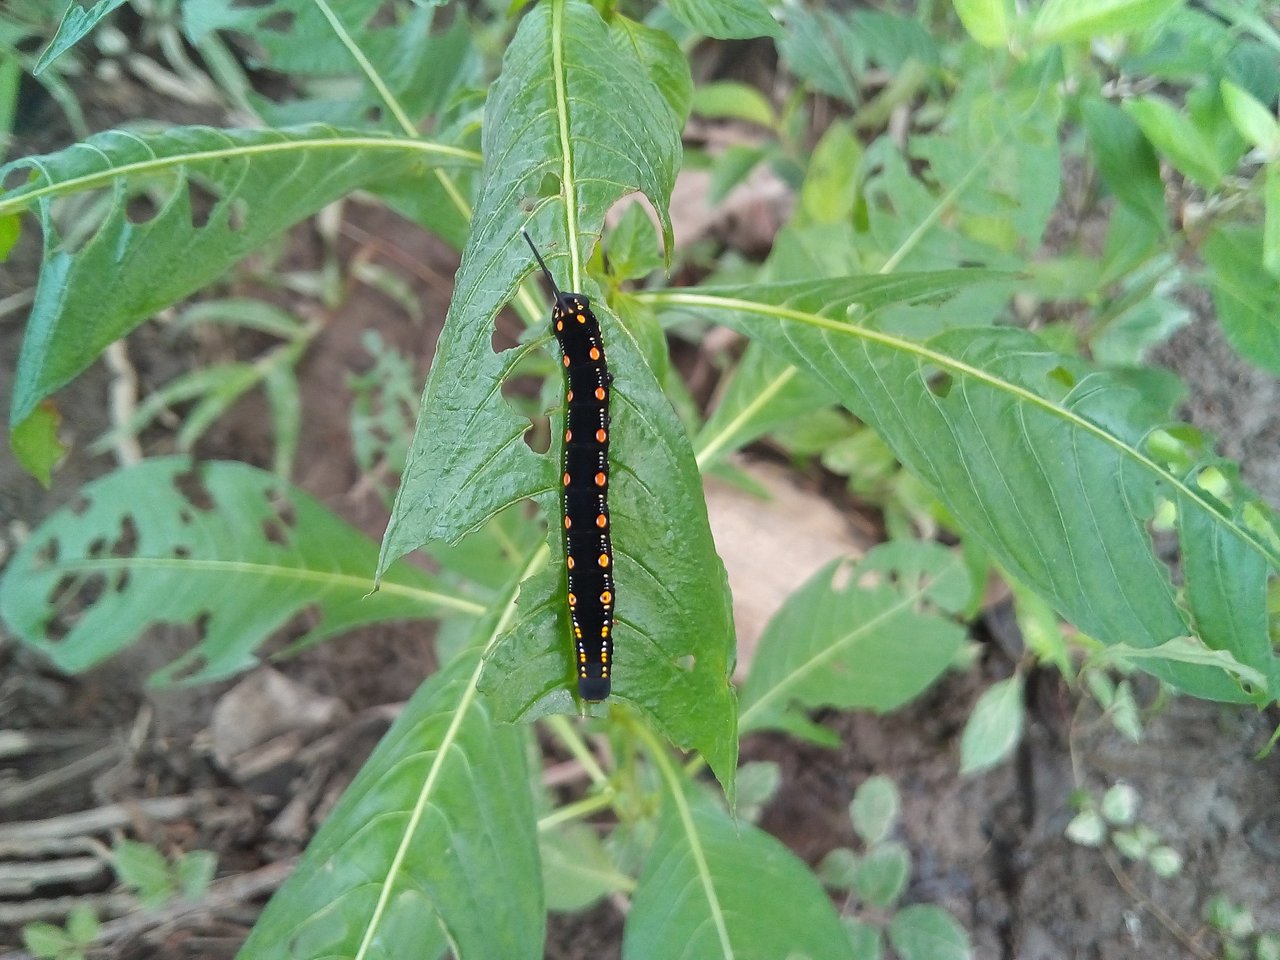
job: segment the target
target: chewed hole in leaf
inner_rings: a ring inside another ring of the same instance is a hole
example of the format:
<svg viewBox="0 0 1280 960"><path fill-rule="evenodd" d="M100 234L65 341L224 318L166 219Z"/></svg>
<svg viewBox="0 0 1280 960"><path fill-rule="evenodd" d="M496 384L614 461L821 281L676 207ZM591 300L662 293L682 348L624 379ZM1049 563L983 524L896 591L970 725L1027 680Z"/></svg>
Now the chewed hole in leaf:
<svg viewBox="0 0 1280 960"><path fill-rule="evenodd" d="M97 537L89 543L85 552L87 557L94 559L101 559L107 556L107 539L104 537Z"/></svg>
<svg viewBox="0 0 1280 960"><path fill-rule="evenodd" d="M115 557L131 557L136 554L139 540L137 526L132 517L125 515L121 521L121 534L112 547L111 555Z"/></svg>
<svg viewBox="0 0 1280 960"><path fill-rule="evenodd" d="M8 171L0 184L0 190L7 192L19 189L35 178L37 172L32 168L19 166Z"/></svg>
<svg viewBox="0 0 1280 960"><path fill-rule="evenodd" d="M249 214L249 206L243 197L236 196L228 199L227 225L229 230L236 232L242 231L248 222Z"/></svg>
<svg viewBox="0 0 1280 960"><path fill-rule="evenodd" d="M324 614L323 608L318 602L311 602L297 611L283 624L271 633L259 649L259 655L265 659L273 658L287 652L298 652L291 649L295 643L319 626L323 620Z"/></svg>
<svg viewBox="0 0 1280 960"><path fill-rule="evenodd" d="M137 226L145 225L156 217L160 209L157 203L149 196L145 194L138 194L129 198L125 206L125 215L129 222Z"/></svg>
<svg viewBox="0 0 1280 960"><path fill-rule="evenodd" d="M1047 379L1052 383L1060 385L1070 390L1076 386L1077 379L1072 373L1063 366L1059 365L1050 370L1046 375Z"/></svg>
<svg viewBox="0 0 1280 960"><path fill-rule="evenodd" d="M691 654L686 654L675 659L675 665L680 669L691 673L695 669L696 663L696 657Z"/></svg>
<svg viewBox="0 0 1280 960"><path fill-rule="evenodd" d="M381 106L377 104L372 104L363 111L362 116L365 122L371 125L376 125L381 123L384 116L384 112Z"/></svg>
<svg viewBox="0 0 1280 960"><path fill-rule="evenodd" d="M197 229L202 229L207 225L211 215L218 203L218 196L194 178L189 178L186 185L188 192L192 226Z"/></svg>
<svg viewBox="0 0 1280 960"><path fill-rule="evenodd" d="M158 643L171 650L195 651L207 637L211 614L207 611L202 611L190 622L161 621L153 624L144 634L143 643ZM176 682L193 676L209 665L206 657L200 653L185 653L175 658L178 668L167 674L168 680Z"/></svg>
<svg viewBox="0 0 1280 960"><path fill-rule="evenodd" d="M86 496L79 495L68 505L67 509L75 516L84 516L88 510L90 505L90 501Z"/></svg>
<svg viewBox="0 0 1280 960"><path fill-rule="evenodd" d="M112 589L117 593L123 594L128 588L131 579L131 575L129 569L125 567L120 567L115 574L112 585Z"/></svg>
<svg viewBox="0 0 1280 960"><path fill-rule="evenodd" d="M36 570L55 565L59 559L60 545L58 537L52 537L37 550L33 558L33 566Z"/></svg>
<svg viewBox="0 0 1280 960"><path fill-rule="evenodd" d="M840 563L836 567L832 574L831 581L831 589L835 592L841 592L848 588L852 582L852 567L846 563Z"/></svg>
<svg viewBox="0 0 1280 960"><path fill-rule="evenodd" d="M948 372L926 364L921 369L921 376L927 388L934 396L945 399L949 394L954 383L954 377Z"/></svg>
<svg viewBox="0 0 1280 960"><path fill-rule="evenodd" d="M182 544L174 545L173 552L174 557L181 559L190 559L192 552L190 548Z"/></svg>
<svg viewBox="0 0 1280 960"><path fill-rule="evenodd" d="M198 467L193 467L190 471L174 475L174 484L180 494L195 508L202 511L208 511L214 508L214 500L205 486Z"/></svg>
<svg viewBox="0 0 1280 960"><path fill-rule="evenodd" d="M553 173L548 172L544 174L540 181L537 192L538 197L544 199L558 197L561 193L561 181L559 177Z"/></svg>
<svg viewBox="0 0 1280 960"><path fill-rule="evenodd" d="M280 10L262 19L258 24L259 29L265 32L284 34L292 32L296 19L296 14L289 10Z"/></svg>
<svg viewBox="0 0 1280 960"><path fill-rule="evenodd" d="M56 611L47 623L45 631L48 641L55 644L63 641L74 628L83 613L97 602L107 587L107 577L101 572L95 572L88 575L65 575L56 582L49 596L49 607Z"/></svg>
<svg viewBox="0 0 1280 960"><path fill-rule="evenodd" d="M526 444L535 452L542 454L547 452L551 445L551 419L539 409L539 392L542 382L534 376L521 374L506 377L501 384L501 395L514 413L530 422L522 437Z"/></svg>

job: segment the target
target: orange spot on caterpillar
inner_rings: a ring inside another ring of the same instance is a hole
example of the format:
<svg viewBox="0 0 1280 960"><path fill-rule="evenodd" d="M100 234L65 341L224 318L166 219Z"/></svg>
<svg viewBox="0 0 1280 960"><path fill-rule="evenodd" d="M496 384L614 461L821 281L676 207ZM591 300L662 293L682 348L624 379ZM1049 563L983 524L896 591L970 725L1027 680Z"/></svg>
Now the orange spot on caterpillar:
<svg viewBox="0 0 1280 960"><path fill-rule="evenodd" d="M585 314L579 313L576 318L578 323L585 323Z"/></svg>
<svg viewBox="0 0 1280 960"><path fill-rule="evenodd" d="M566 530L570 529L571 525L571 518L565 515L564 522L564 526Z"/></svg>
<svg viewBox="0 0 1280 960"><path fill-rule="evenodd" d="M558 332L563 331L564 327L563 321L557 318L555 326L555 330Z"/></svg>
<svg viewBox="0 0 1280 960"><path fill-rule="evenodd" d="M590 359L597 362L600 358L601 354L599 348L592 346L589 352Z"/></svg>
<svg viewBox="0 0 1280 960"><path fill-rule="evenodd" d="M570 474L566 471L563 476L563 485L568 486L570 482Z"/></svg>
<svg viewBox="0 0 1280 960"><path fill-rule="evenodd" d="M566 560L567 568L571 570L574 568L575 564L573 556L568 556Z"/></svg>
<svg viewBox="0 0 1280 960"><path fill-rule="evenodd" d="M594 476L595 484L602 487L606 485L607 479L605 472L599 472Z"/></svg>
<svg viewBox="0 0 1280 960"><path fill-rule="evenodd" d="M604 528L607 524L607 517L602 513L597 516L596 521L596 525L600 528Z"/></svg>
<svg viewBox="0 0 1280 960"><path fill-rule="evenodd" d="M603 638L608 637L609 633L609 628L607 625L601 627L601 637ZM602 661L606 658L602 649Z"/></svg>
<svg viewBox="0 0 1280 960"><path fill-rule="evenodd" d="M607 605L611 603L612 599L612 595L610 591L606 590L600 596L600 600L603 604Z"/></svg>
<svg viewBox="0 0 1280 960"><path fill-rule="evenodd" d="M601 386L596 388L595 392L595 396L597 400L604 401L606 394L605 388Z"/></svg>
<svg viewBox="0 0 1280 960"><path fill-rule="evenodd" d="M569 592L567 596L569 606L575 606L577 599L575 593Z"/></svg>
<svg viewBox="0 0 1280 960"><path fill-rule="evenodd" d="M572 402L574 398L573 390L567 390L566 401L568 402Z"/></svg>
<svg viewBox="0 0 1280 960"><path fill-rule="evenodd" d="M609 567L609 556L605 553L601 553L598 559L598 563L600 567L605 568Z"/></svg>
<svg viewBox="0 0 1280 960"><path fill-rule="evenodd" d="M570 365L570 359L567 355L563 357L563 364L567 369Z"/></svg>
<svg viewBox="0 0 1280 960"><path fill-rule="evenodd" d="M604 443L607 439L607 432L603 428L597 430L596 435L596 440L601 443Z"/></svg>
<svg viewBox="0 0 1280 960"><path fill-rule="evenodd" d="M571 441L572 437L572 433L571 430L566 429L564 439L566 443Z"/></svg>

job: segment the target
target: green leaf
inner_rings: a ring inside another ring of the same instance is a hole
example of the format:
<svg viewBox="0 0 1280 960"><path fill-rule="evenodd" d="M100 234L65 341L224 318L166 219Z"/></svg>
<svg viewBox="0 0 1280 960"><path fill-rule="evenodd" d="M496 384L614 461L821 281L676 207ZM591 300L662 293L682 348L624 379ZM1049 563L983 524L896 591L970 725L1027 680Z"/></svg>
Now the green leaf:
<svg viewBox="0 0 1280 960"><path fill-rule="evenodd" d="M1243 138L1264 153L1269 160L1280 160L1280 124L1273 112L1255 98L1247 91L1228 80L1223 79L1220 84L1222 99L1232 123Z"/></svg>
<svg viewBox="0 0 1280 960"><path fill-rule="evenodd" d="M63 960L68 956L68 952L73 950L79 945L65 930L52 924L41 922L34 922L22 926L22 939L27 950L36 957L52 960Z"/></svg>
<svg viewBox="0 0 1280 960"><path fill-rule="evenodd" d="M881 932L872 924L853 917L844 916L842 920L846 927L853 949L853 960L881 960L883 952L883 940Z"/></svg>
<svg viewBox="0 0 1280 960"><path fill-rule="evenodd" d="M1100 660L1141 665L1143 661L1153 660L1209 666L1219 669L1263 690L1267 690L1267 677L1261 672L1238 662L1228 651L1210 648L1195 637L1176 637L1154 647L1141 648L1127 644L1114 644L1100 651ZM1221 595L1215 592L1215 599Z"/></svg>
<svg viewBox="0 0 1280 960"><path fill-rule="evenodd" d="M499 385L526 356L550 343L549 333L498 356L491 351L492 319L535 266L519 231L525 227L542 249L561 289L595 293L581 270L602 229L604 214L622 195L639 190L648 197L659 218L668 251L672 240L668 206L680 149L677 119L641 64L624 54L590 5L540 3L522 19L486 106L485 145L485 168L471 233L426 388L409 460L383 544L381 565L430 540L453 541L515 501L536 496L552 522L551 566L523 587L517 628L488 659L482 686L505 721L579 710L570 693L573 678L560 528L559 441L545 457L534 454L522 439L530 424L509 407ZM610 504L618 609L614 693L645 711L677 745L698 748L726 784L736 766L733 691L728 681L733 631L724 573L710 536L699 475L682 425L662 392L637 331L595 298L612 375ZM521 302L542 329L550 310L528 297Z"/></svg>
<svg viewBox="0 0 1280 960"><path fill-rule="evenodd" d="M965 931L947 911L933 905L914 905L896 913L888 929L890 942L901 960L967 960L972 956L969 939Z"/></svg>
<svg viewBox="0 0 1280 960"><path fill-rule="evenodd" d="M177 659L153 675L152 682L203 681L228 676L258 664L254 651L276 633L286 633L298 649L361 624L427 616L449 610L478 613L478 605L436 591L433 578L405 565L398 568L379 593L368 597L376 554L374 544L310 497L270 474L242 464L212 462L193 468L185 458L162 458L112 473L82 488L80 502L53 514L37 529L11 561L0 584L0 614L20 640L48 656L62 670L78 673L129 646L152 624L184 625L194 640Z"/></svg>
<svg viewBox="0 0 1280 960"><path fill-rule="evenodd" d="M981 695L966 723L961 742L961 774L970 774L991 768L1009 757L1022 738L1024 719L1023 682L1021 673L994 683Z"/></svg>
<svg viewBox="0 0 1280 960"><path fill-rule="evenodd" d="M1215 190L1227 172L1213 145L1196 123L1166 100L1155 96L1145 96L1125 103L1124 109L1137 123L1146 137L1158 151L1164 154L1177 169L1207 190Z"/></svg>
<svg viewBox="0 0 1280 960"><path fill-rule="evenodd" d="M68 449L58 438L58 428L61 422L61 415L52 400L42 400L26 418L15 425L10 435L10 445L19 463L46 488L51 487L53 470Z"/></svg>
<svg viewBox="0 0 1280 960"><path fill-rule="evenodd" d="M32 76L38 76L55 60L90 32L104 18L123 4L126 0L99 0L91 7L86 9L80 6L77 0L70 0L55 35L31 69Z"/></svg>
<svg viewBox="0 0 1280 960"><path fill-rule="evenodd" d="M68 934L77 944L88 945L94 941L99 933L101 925L91 906L81 903L72 907L67 917L66 930Z"/></svg>
<svg viewBox="0 0 1280 960"><path fill-rule="evenodd" d="M1094 848L1100 847L1106 838L1106 825L1101 816L1095 810L1085 810L1076 815L1066 827L1065 834L1069 840L1079 845Z"/></svg>
<svg viewBox="0 0 1280 960"><path fill-rule="evenodd" d="M1164 846L1159 846L1151 850L1147 860L1153 872L1159 877L1166 878L1176 875L1181 869L1183 862L1181 855L1170 847Z"/></svg>
<svg viewBox="0 0 1280 960"><path fill-rule="evenodd" d="M882 775L876 775L869 778L859 786L849 807L849 812L855 831L866 844L875 844L885 839L894 826L900 811L900 798L896 787L890 779Z"/></svg>
<svg viewBox="0 0 1280 960"><path fill-rule="evenodd" d="M755 88L740 83L724 81L700 85L693 91L692 110L695 114L711 119L739 119L772 129L778 125L778 119L772 106L766 98Z"/></svg>
<svg viewBox="0 0 1280 960"><path fill-rule="evenodd" d="M1280 375L1280 285L1264 266L1263 255L1264 235L1259 228L1242 224L1223 223L1212 230L1201 251L1210 269L1207 278L1213 293L1214 302L1224 334L1235 350L1247 360L1276 375ZM1280 176L1269 176L1268 180L1280 180Z"/></svg>
<svg viewBox="0 0 1280 960"><path fill-rule="evenodd" d="M853 889L860 859L853 850L843 847L838 847L829 851L823 858L816 871L819 878L825 886L848 890Z"/></svg>
<svg viewBox="0 0 1280 960"><path fill-rule="evenodd" d="M595 828L584 824L570 824L539 835L543 877L547 910L575 911L584 909L609 892L629 889L633 881L614 865Z"/></svg>
<svg viewBox="0 0 1280 960"><path fill-rule="evenodd" d="M752 826L734 821L710 800L689 790L667 795L655 841L638 884L626 924L622 952L623 960L675 957L733 958L737 960L777 960L784 957L836 960L852 957L850 941L831 903L811 871L776 839Z"/></svg>
<svg viewBox="0 0 1280 960"><path fill-rule="evenodd" d="M1168 230L1168 216L1158 159L1149 140L1144 137L1136 122L1122 109L1100 99L1086 97L1081 104L1082 117L1099 171L1108 188L1120 202L1162 233Z"/></svg>
<svg viewBox="0 0 1280 960"><path fill-rule="evenodd" d="M803 223L834 223L851 221L861 198L860 191L859 163L863 154L862 145L848 124L836 122L829 127L813 150L801 189L800 206L803 213Z"/></svg>
<svg viewBox="0 0 1280 960"><path fill-rule="evenodd" d="M855 890L862 900L875 907L886 908L895 903L905 889L910 870L910 856L905 846L894 840L875 845L858 863L854 879Z"/></svg>
<svg viewBox="0 0 1280 960"><path fill-rule="evenodd" d="M609 236L606 246L611 274L620 280L642 278L663 266L663 256L657 245L653 224L641 203L633 203L628 206Z"/></svg>
<svg viewBox="0 0 1280 960"><path fill-rule="evenodd" d="M762 0L669 0L668 8L675 17L694 31L718 39L746 39L763 36L780 36L781 30Z"/></svg>
<svg viewBox="0 0 1280 960"><path fill-rule="evenodd" d="M941 273L651 294L651 302L727 324L761 341L838 392L844 406L878 432L898 457L984 549L1086 633L1110 644L1125 642L1144 649L1193 632L1187 616L1211 626L1205 638L1266 678L1280 675L1267 633L1255 627L1265 615L1267 571L1280 568L1280 540L1272 511L1239 484L1229 505L1207 491L1179 464L1175 473L1162 464L1160 449L1148 447L1166 414L1120 378L1046 349L1036 337L1015 329L955 329L918 342L879 329L878 306L914 295L940 297L959 282L953 273ZM1146 527L1163 501L1174 504L1183 554L1218 558L1221 565L1205 592L1188 591L1189 611L1184 609ZM1220 664L1189 665L1162 658L1143 661L1143 667L1201 697L1244 702L1265 700L1263 689L1246 689ZM1253 625L1246 634L1229 633L1220 599L1230 583L1234 622ZM1195 472L1221 462L1207 457Z"/></svg>
<svg viewBox="0 0 1280 960"><path fill-rule="evenodd" d="M965 29L976 41L984 46L995 48L1001 48L1007 45L1010 34L1010 20L1007 0L954 0L954 7Z"/></svg>
<svg viewBox="0 0 1280 960"><path fill-rule="evenodd" d="M422 173L431 163L471 163L471 153L423 142L317 126L291 130L217 130L197 126L146 133L111 131L54 154L17 160L0 170L0 180L26 168L33 172L28 182L0 197L0 216L35 205L45 234L45 256L19 362L10 424L21 424L44 398L83 371L108 344L129 332L152 314L223 276L237 261L271 237L357 187ZM106 188L109 192L100 221L79 219L75 237L63 237L54 214L54 200Z"/></svg>
<svg viewBox="0 0 1280 960"><path fill-rule="evenodd" d="M169 865L163 855L151 845L127 840L120 840L113 849L114 869L122 883L134 889L144 904L153 907L162 904L176 894Z"/></svg>
<svg viewBox="0 0 1280 960"><path fill-rule="evenodd" d="M1269 163L1265 172L1264 197L1264 220L1262 254L1262 260L1265 270L1274 278L1280 278L1280 158Z"/></svg>
<svg viewBox="0 0 1280 960"><path fill-rule="evenodd" d="M655 87L662 95L682 126L690 114L694 89L689 60L673 37L667 32L650 27L615 13L609 27L614 41L626 56L645 66Z"/></svg>
<svg viewBox="0 0 1280 960"><path fill-rule="evenodd" d="M1113 34L1132 33L1150 28L1168 13L1181 5L1181 0L1047 0L1040 8L1032 25L1032 40L1037 43L1057 43L1071 41L1086 41Z"/></svg>
<svg viewBox="0 0 1280 960"><path fill-rule="evenodd" d="M1139 799L1137 792L1132 786L1124 783L1118 783L1109 788L1103 796L1099 810L1104 819L1113 826L1130 825L1135 820Z"/></svg>
<svg viewBox="0 0 1280 960"><path fill-rule="evenodd" d="M205 850L193 850L181 856L175 865L175 876L183 896L192 900L199 899L208 889L217 870L217 856L214 852Z"/></svg>
<svg viewBox="0 0 1280 960"><path fill-rule="evenodd" d="M886 713L918 695L946 669L964 639L965 631L946 615L960 609L968 599L969 577L958 555L932 544L903 541L880 545L855 564L836 561L826 565L789 598L766 627L742 693L741 729L786 728L804 720L794 711L829 706L845 709L860 707Z"/></svg>
<svg viewBox="0 0 1280 960"><path fill-rule="evenodd" d="M435 958L449 945L459 957L541 958L545 922L535 824L522 729L496 722L475 685L480 673L480 650L474 646L427 681L411 699L310 844L299 867L269 903L237 957L397 957L410 949L415 957ZM476 630L483 646L490 647L502 627L496 612Z"/></svg>
<svg viewBox="0 0 1280 960"><path fill-rule="evenodd" d="M252 65L289 75L291 100L277 102L250 91L249 102L274 126L321 121L382 129L413 137L424 117L441 112L465 87L480 83L480 61L471 41L476 28L462 10L453 10L447 28L437 29L436 17L443 17L437 3L383 5L379 0L269 0L251 5L227 3L222 0L183 0L183 26L192 43L199 46L212 31L227 31L252 41ZM303 89L300 99L291 91Z"/></svg>
<svg viewBox="0 0 1280 960"><path fill-rule="evenodd" d="M833 403L834 395L817 379L803 375L793 366L754 342L749 344L712 414L699 432L695 441L698 463L704 469L777 427Z"/></svg>

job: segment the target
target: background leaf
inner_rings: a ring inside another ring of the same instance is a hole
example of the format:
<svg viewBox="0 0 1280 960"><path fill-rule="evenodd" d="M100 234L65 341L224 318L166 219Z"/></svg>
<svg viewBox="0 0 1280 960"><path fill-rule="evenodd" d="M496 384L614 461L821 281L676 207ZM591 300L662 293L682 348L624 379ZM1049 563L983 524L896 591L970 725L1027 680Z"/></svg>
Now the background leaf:
<svg viewBox="0 0 1280 960"><path fill-rule="evenodd" d="M668 6L672 14L683 23L699 33L719 39L748 39L761 36L777 36L780 31L767 6L760 0L670 0Z"/></svg>
<svg viewBox="0 0 1280 960"><path fill-rule="evenodd" d="M1181 0L1045 0L1036 15L1032 28L1034 41L1045 43L1058 43L1066 41L1085 41L1110 34L1135 32L1151 27L1167 13L1181 5Z"/></svg>
<svg viewBox="0 0 1280 960"><path fill-rule="evenodd" d="M1265 613L1267 571L1280 568L1279 540L1269 511L1238 485L1229 504L1220 502L1196 482L1197 471L1219 463L1215 458L1174 474L1146 444L1166 415L1118 377L1093 371L1082 361L1050 352L1033 335L1014 329L956 329L918 343L881 332L870 300L920 284L924 278L900 276L812 284L806 292L780 285L733 289L715 311L716 292L658 294L657 303L680 304L708 319L718 319L761 340L839 393L842 404L872 427L961 524L1018 579L1033 587L1079 628L1106 642L1148 647L1194 632L1147 528L1159 500L1170 500L1179 512L1184 551L1220 557L1220 582L1248 584L1235 592L1240 620L1257 624ZM1243 689L1235 677L1216 669L1153 661L1143 667L1204 698L1250 702L1267 696L1264 691ZM1217 626L1202 639L1221 645L1239 661L1274 679L1280 669L1266 633L1235 635ZM841 287L849 295L855 282L863 285L863 319L856 325L801 310L850 311L850 302L825 299ZM1215 616L1195 593L1187 593L1191 618ZM789 301L793 306L747 306L750 296ZM1204 541L1206 528L1231 548L1219 549Z"/></svg>
<svg viewBox="0 0 1280 960"><path fill-rule="evenodd" d="M891 944L901 960L968 960L972 955L968 938L963 928L943 909L930 905L912 905L898 912L890 923L888 932Z"/></svg>
<svg viewBox="0 0 1280 960"><path fill-rule="evenodd" d="M184 458L161 458L109 474L81 489L81 502L56 512L39 527L9 564L0 585L0 613L17 636L68 672L81 671L126 648L151 624L187 625L197 637L191 648L151 678L155 683L208 681L256 666L255 649L279 632L296 633L295 649L359 625L393 619L419 618L450 609L478 612L478 604L439 592L432 577L402 564L378 593L368 597L376 551L373 543L310 497L268 473L243 464L213 462L194 467Z"/></svg>
<svg viewBox="0 0 1280 960"><path fill-rule="evenodd" d="M961 774L968 774L987 769L1006 759L1021 740L1024 720L1023 684L1021 674L1016 675L996 682L981 695L967 721L961 739Z"/></svg>
<svg viewBox="0 0 1280 960"><path fill-rule="evenodd" d="M736 822L706 798L684 793L666 798L658 834L637 887L625 929L622 954L624 960L646 960L657 957L732 958L736 960L776 960L783 957L834 960L852 957L850 941L825 892L806 866L773 837L748 824Z"/></svg>
<svg viewBox="0 0 1280 960"><path fill-rule="evenodd" d="M940 546L902 541L876 546L859 563L829 563L791 595L765 629L743 691L740 726L743 731L772 727L804 732L808 722L792 711L827 706L888 711L910 700L936 679L951 661L964 638L965 630L944 615L960 610L967 601L970 588L968 574L960 558Z"/></svg>
<svg viewBox="0 0 1280 960"><path fill-rule="evenodd" d="M87 9L80 6L76 0L70 0L56 33L31 70L33 76L39 75L58 57L77 43L108 15L123 4L126 0L99 0Z"/></svg>
<svg viewBox="0 0 1280 960"><path fill-rule="evenodd" d="M403 956L407 948L418 958L437 958L450 943L459 957L541 958L545 922L531 793L526 769L523 729L495 723L474 685L479 673L479 648L474 646L421 686L311 842L297 870L271 900L237 957ZM476 633L490 643L498 628L492 616Z"/></svg>
<svg viewBox="0 0 1280 960"><path fill-rule="evenodd" d="M1245 359L1280 377L1280 285L1264 268L1261 256L1263 232L1257 227L1240 224L1224 224L1213 231L1202 246L1202 253L1211 270L1206 277L1211 289L1222 330L1234 349Z"/></svg>
<svg viewBox="0 0 1280 960"><path fill-rule="evenodd" d="M358 187L384 179L421 174L432 162L467 163L468 153L424 143L316 126L292 130L219 130L193 126L143 134L113 130L51 155L20 159L0 169L0 181L29 168L29 181L0 198L0 215L35 204L45 236L45 256L19 361L10 424L21 424L40 401L84 370L108 344L124 335L154 313L212 282L261 243ZM109 206L97 223L77 222L74 241L66 239L53 207L53 199L105 187L110 189Z"/></svg>

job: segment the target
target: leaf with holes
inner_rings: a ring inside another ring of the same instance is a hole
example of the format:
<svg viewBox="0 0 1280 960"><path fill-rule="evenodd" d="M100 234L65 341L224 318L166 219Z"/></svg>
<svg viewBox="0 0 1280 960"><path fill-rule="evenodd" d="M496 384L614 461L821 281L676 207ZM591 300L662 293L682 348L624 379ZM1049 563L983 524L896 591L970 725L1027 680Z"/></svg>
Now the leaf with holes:
<svg viewBox="0 0 1280 960"><path fill-rule="evenodd" d="M647 299L725 323L761 341L838 393L842 404L872 427L978 543L1082 630L1105 642L1148 648L1190 633L1268 678L1267 688L1241 684L1236 675L1211 666L1153 658L1141 666L1203 698L1266 703L1280 687L1280 666L1268 635L1267 582L1280 566L1280 528L1273 511L1237 482L1235 466L1206 452L1180 445L1162 427L1168 416L1119 376L1092 370L1086 362L1054 353L1030 333L1010 328L955 329L918 342L880 330L874 304L899 285L918 290L946 282L947 274L848 279L839 298L835 282L815 283L807 293L782 284L712 292L660 292ZM1176 517L1186 588L1177 590L1148 530L1158 508L1167 503Z"/></svg>
<svg viewBox="0 0 1280 960"><path fill-rule="evenodd" d="M480 59L471 41L475 27L462 9L455 7L446 18L434 3L386 3L381 0L260 0L250 3L230 3L225 0L183 0L183 27L193 44L199 45L210 32L223 31L253 42L253 67L289 75L291 99L279 102L257 93L249 93L250 103L274 126L323 121L412 135L426 116L439 112L466 87L480 84ZM300 88L305 92L300 98L291 92Z"/></svg>
<svg viewBox="0 0 1280 960"><path fill-rule="evenodd" d="M853 957L851 943L827 895L806 865L772 836L749 824L734 820L694 787L667 797L659 825L659 832L639 881L627 919L622 950L623 959L724 957L739 960L777 960L783 958L830 960Z"/></svg>
<svg viewBox="0 0 1280 960"><path fill-rule="evenodd" d="M432 165L469 163L474 155L454 148L316 125L292 130L219 130L196 126L146 133L110 131L54 154L20 159L0 169L0 181L21 183L0 197L0 216L35 206L45 235L45 255L18 365L10 425L22 424L41 400L83 371L104 348L156 312L214 281L261 243L354 189L380 181L416 176ZM79 208L73 230L66 227L56 201L72 198L83 203L87 191L106 191L99 205Z"/></svg>
<svg viewBox="0 0 1280 960"><path fill-rule="evenodd" d="M79 503L58 511L40 526L10 562L0 583L0 615L23 642L49 656L60 669L82 671L131 645L148 627L180 627L195 636L191 648L151 678L154 683L209 681L247 669L260 662L255 652L272 637L290 640L295 650L359 625L397 619L415 619L450 612L479 613L482 606L438 591L432 578L404 564L387 577L379 594L367 597L376 551L373 543L311 498L272 475L243 464L213 462L193 468L185 458L163 458L115 472L82 488Z"/></svg>
<svg viewBox="0 0 1280 960"><path fill-rule="evenodd" d="M828 564L791 595L765 629L742 694L741 729L781 728L800 735L819 734L799 710L828 706L889 711L914 698L946 669L965 638L965 630L951 618L965 605L970 593L969 575L960 556L933 544L900 541L878 546L855 564L839 561Z"/></svg>
<svg viewBox="0 0 1280 960"><path fill-rule="evenodd" d="M320 829L295 872L268 905L237 957L438 957L451 945L456 956L530 960L541 957L545 922L533 805L525 758L526 740L521 729L495 722L476 689L480 649L476 644L428 680L415 694ZM495 633L494 619L505 603L477 627L476 636L487 643Z"/></svg>
<svg viewBox="0 0 1280 960"><path fill-rule="evenodd" d="M519 232L525 226L544 250L561 287L587 292L580 268L599 236L609 207L627 193L642 192L656 209L669 250L671 235L667 207L680 154L679 122L631 44L611 33L591 5L540 4L525 14L486 105L483 177L472 228L424 397L409 460L383 545L381 565L431 540L455 540L510 503L536 496L559 529L558 449L539 457L522 442L530 422L510 409L501 384L526 355L550 341L548 301L526 296L520 303L545 334L515 349L495 355L491 343L494 317L535 266ZM677 744L702 750L719 777L728 782L736 763L733 693L728 681L733 631L724 574L710 537L698 473L683 427L660 389L635 332L596 300L613 382L612 402L610 510L618 589L615 694L643 708ZM503 720L578 709L568 692L574 678L565 605L563 547L553 537L554 565L522 589L517 631L491 655L483 683Z"/></svg>

